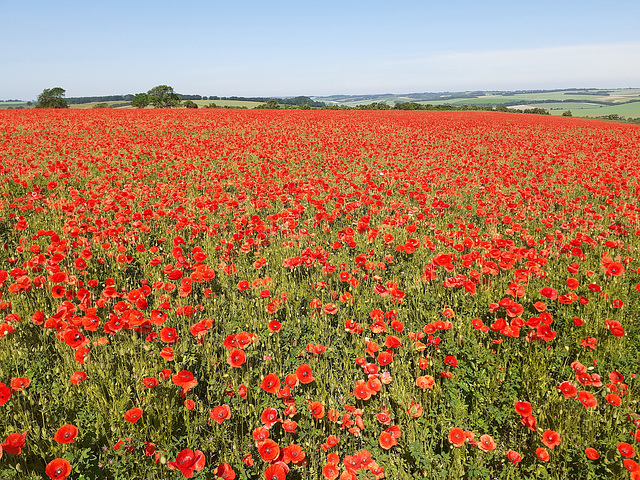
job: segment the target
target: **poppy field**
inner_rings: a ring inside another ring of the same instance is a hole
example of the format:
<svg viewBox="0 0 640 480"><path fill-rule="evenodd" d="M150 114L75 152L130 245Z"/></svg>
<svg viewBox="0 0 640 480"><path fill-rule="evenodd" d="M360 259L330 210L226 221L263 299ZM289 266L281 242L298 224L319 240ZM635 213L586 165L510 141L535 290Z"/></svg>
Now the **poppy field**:
<svg viewBox="0 0 640 480"><path fill-rule="evenodd" d="M0 479L342 479L640 479L640 126L575 119L492 112L427 112L227 110L36 110L0 112L0 463Z"/></svg>

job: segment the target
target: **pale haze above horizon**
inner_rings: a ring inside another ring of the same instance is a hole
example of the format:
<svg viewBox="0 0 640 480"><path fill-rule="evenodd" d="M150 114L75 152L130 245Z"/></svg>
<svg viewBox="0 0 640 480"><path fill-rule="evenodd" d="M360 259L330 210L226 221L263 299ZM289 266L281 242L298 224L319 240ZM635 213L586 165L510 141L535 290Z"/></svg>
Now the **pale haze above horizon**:
<svg viewBox="0 0 640 480"><path fill-rule="evenodd" d="M393 3L374 0L299 2L285 0L228 2L189 0L181 2L114 0L109 2L24 0L20 2L0 0L0 99L35 100L44 88L63 87L68 97L134 94L161 84L171 85L178 93L212 96L278 96L431 92L454 91L640 87L640 0L540 0L536 2L453 0L449 2L399 0Z"/></svg>

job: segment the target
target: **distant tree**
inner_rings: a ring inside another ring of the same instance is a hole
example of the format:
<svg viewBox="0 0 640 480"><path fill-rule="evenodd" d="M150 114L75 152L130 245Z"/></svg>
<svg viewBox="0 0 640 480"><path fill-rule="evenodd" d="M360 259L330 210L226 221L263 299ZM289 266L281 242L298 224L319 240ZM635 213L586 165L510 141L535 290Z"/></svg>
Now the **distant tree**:
<svg viewBox="0 0 640 480"><path fill-rule="evenodd" d="M218 108L218 107L214 102L210 102L209 104L204 106L204 108L215 109L213 108Z"/></svg>
<svg viewBox="0 0 640 480"><path fill-rule="evenodd" d="M148 94L146 93L139 93L135 95L131 101L131 105L136 108L143 108L147 107L150 103L150 99Z"/></svg>
<svg viewBox="0 0 640 480"><path fill-rule="evenodd" d="M149 100L152 105L157 108L171 108L180 106L181 101L181 97L175 93L173 87L165 85L159 85L148 91Z"/></svg>
<svg viewBox="0 0 640 480"><path fill-rule="evenodd" d="M63 88L59 87L55 87L51 89L44 89L42 93L38 97L38 101L37 108L68 108L68 104L64 98L66 92Z"/></svg>
<svg viewBox="0 0 640 480"><path fill-rule="evenodd" d="M109 108L109 104L105 102L101 102L96 104L91 108Z"/></svg>
<svg viewBox="0 0 640 480"><path fill-rule="evenodd" d="M183 104L186 108L193 109L197 109L198 107L198 106L194 101L190 100L186 100Z"/></svg>
<svg viewBox="0 0 640 480"><path fill-rule="evenodd" d="M276 100L272 99L271 99L266 102L267 103L261 104L255 107L257 109L278 109L281 107L280 106Z"/></svg>
<svg viewBox="0 0 640 480"><path fill-rule="evenodd" d="M571 110L567 110L562 113L562 116L568 117L572 117L572 113Z"/></svg>
<svg viewBox="0 0 640 480"><path fill-rule="evenodd" d="M31 106L32 104L32 102L31 101L27 101L26 104L27 106Z"/></svg>

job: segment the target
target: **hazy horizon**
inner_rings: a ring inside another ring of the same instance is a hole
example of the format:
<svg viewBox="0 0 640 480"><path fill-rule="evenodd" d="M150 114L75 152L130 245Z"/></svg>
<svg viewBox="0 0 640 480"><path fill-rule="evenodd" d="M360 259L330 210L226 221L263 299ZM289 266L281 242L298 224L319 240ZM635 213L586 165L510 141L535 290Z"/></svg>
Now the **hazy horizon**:
<svg viewBox="0 0 640 480"><path fill-rule="evenodd" d="M501 0L485 4L463 0L455 0L445 5L426 1L401 0L392 6L379 0L340 2L334 1L298 3L280 0L268 4L252 0L233 4L187 0L177 10L173 4L144 0L133 3L115 0L109 4L64 0L55 4L41 0L18 2L0 1L0 65L4 65L0 85L0 99L35 100L44 88L64 87L67 97L115 95L143 92L164 83L184 94L249 97L355 95L423 92L589 88L640 88L640 39L640 31L636 26L640 13L640 1L614 0L605 5L592 0L540 1L533 8Z"/></svg>

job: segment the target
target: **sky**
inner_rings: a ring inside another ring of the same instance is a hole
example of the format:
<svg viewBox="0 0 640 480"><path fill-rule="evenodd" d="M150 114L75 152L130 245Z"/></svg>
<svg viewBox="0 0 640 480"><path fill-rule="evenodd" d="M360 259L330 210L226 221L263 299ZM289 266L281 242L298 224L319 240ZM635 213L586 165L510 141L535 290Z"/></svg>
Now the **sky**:
<svg viewBox="0 0 640 480"><path fill-rule="evenodd" d="M144 92L159 84L171 85L177 93L213 96L278 96L534 89L640 87L640 0L542 0L532 1L404 0L247 1L185 0L181 2L125 0L96 1L0 0L0 99L35 100L44 88L63 87L67 97L110 95Z"/></svg>

